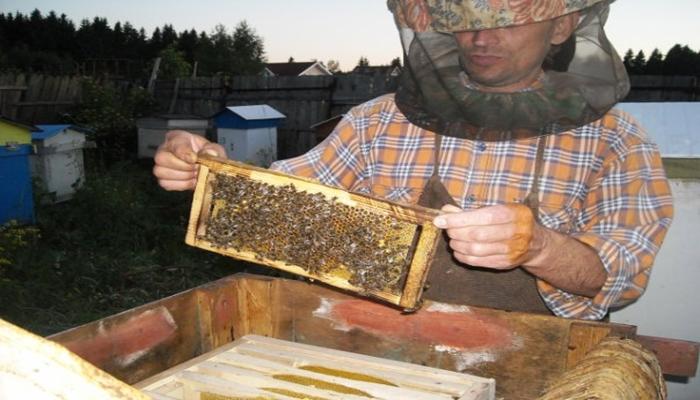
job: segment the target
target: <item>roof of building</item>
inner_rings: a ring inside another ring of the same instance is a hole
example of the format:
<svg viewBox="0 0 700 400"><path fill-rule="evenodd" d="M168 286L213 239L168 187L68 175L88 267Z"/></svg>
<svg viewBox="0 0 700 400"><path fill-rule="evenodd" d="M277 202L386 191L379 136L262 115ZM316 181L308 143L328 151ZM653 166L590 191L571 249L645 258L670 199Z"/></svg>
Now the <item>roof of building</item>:
<svg viewBox="0 0 700 400"><path fill-rule="evenodd" d="M299 76L304 74L308 70L316 66L329 75L333 75L320 61L312 61L310 62L296 62L274 63L268 63L265 65L267 70L275 76Z"/></svg>
<svg viewBox="0 0 700 400"><path fill-rule="evenodd" d="M366 75L388 75L397 74L401 72L401 67L397 66L385 65L380 66L356 66L352 72L354 73Z"/></svg>
<svg viewBox="0 0 700 400"><path fill-rule="evenodd" d="M11 125L21 128L29 130L31 132L35 132L40 130L39 128L33 125L26 124L0 115L0 121L4 122Z"/></svg>
<svg viewBox="0 0 700 400"><path fill-rule="evenodd" d="M78 126L78 125L65 124L59 125L37 125L39 130L32 133L32 140L44 140L52 137L60 133L61 133L67 129L71 129L83 133L87 133L91 131L87 128Z"/></svg>
<svg viewBox="0 0 700 400"><path fill-rule="evenodd" d="M266 68L276 75L279 76L297 76L305 71L315 64L315 62L297 62L275 63L267 63Z"/></svg>
<svg viewBox="0 0 700 400"><path fill-rule="evenodd" d="M270 106L265 104L260 105L232 106L225 109L237 115L246 120L258 120L281 119L286 118L286 116Z"/></svg>

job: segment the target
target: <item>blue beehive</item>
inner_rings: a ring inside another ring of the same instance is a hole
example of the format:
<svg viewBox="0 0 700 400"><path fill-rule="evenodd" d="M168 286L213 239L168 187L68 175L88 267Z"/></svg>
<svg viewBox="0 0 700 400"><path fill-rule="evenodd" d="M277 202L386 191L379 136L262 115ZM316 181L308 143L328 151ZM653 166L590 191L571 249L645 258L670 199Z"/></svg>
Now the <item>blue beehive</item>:
<svg viewBox="0 0 700 400"><path fill-rule="evenodd" d="M286 116L268 105L251 105L243 106L228 107L214 116L214 124L217 130L217 141L225 148L228 158L240 161L247 162L261 166L266 166L277 159L277 127Z"/></svg>
<svg viewBox="0 0 700 400"><path fill-rule="evenodd" d="M38 131L37 127L21 123L0 115L0 226L11 220L16 220L22 223L34 223L34 208L29 159L29 155L34 151L31 142L31 132Z"/></svg>
<svg viewBox="0 0 700 400"><path fill-rule="evenodd" d="M16 220L22 223L34 223L34 206L29 163L29 156L33 151L32 145L19 145L15 146L0 146L0 226L11 220Z"/></svg>

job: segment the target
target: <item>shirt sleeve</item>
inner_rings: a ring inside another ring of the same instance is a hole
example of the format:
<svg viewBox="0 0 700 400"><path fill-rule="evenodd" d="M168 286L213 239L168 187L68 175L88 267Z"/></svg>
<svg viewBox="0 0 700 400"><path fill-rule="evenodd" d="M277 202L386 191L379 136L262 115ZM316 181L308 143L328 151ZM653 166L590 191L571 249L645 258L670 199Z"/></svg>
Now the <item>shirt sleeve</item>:
<svg viewBox="0 0 700 400"><path fill-rule="evenodd" d="M365 159L361 150L361 130L357 129L357 122L352 113L346 114L329 136L310 151L300 156L285 160L278 161L272 164L270 169L297 176L314 179L325 184L349 190L362 192L365 185Z"/></svg>
<svg viewBox="0 0 700 400"><path fill-rule="evenodd" d="M577 222L577 232L571 235L595 250L601 259L608 276L600 292L592 299L571 294L555 288L543 281L537 281L540 292L551 310L559 316L584 319L602 319L610 309L627 305L643 294L648 282L653 262L672 220L673 212L672 198L659 153L655 145L644 140L631 143L612 145L614 156L604 162L603 173L599 174L589 192Z"/></svg>

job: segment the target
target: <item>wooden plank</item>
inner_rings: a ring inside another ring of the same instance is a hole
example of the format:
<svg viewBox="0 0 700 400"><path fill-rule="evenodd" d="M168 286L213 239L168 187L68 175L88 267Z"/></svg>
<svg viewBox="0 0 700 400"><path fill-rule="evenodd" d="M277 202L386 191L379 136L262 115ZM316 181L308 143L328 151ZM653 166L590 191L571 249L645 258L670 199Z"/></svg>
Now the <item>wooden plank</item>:
<svg viewBox="0 0 700 400"><path fill-rule="evenodd" d="M362 354L492 378L497 380L497 395L511 399L531 399L536 397L548 383L566 370L569 327L572 321L559 318L436 303L428 301L415 313L407 314L395 309L315 285L305 285L301 282L284 281L280 299L285 308L294 311L294 339L299 342Z"/></svg>
<svg viewBox="0 0 700 400"><path fill-rule="evenodd" d="M621 325L603 325L595 323L589 323L582 321L572 322L570 328L567 361L567 370L575 367L584 358L586 354L606 337L611 335L628 338L633 337L636 331L636 327Z"/></svg>
<svg viewBox="0 0 700 400"><path fill-rule="evenodd" d="M6 85L0 85L0 91L25 91L29 88L26 86Z"/></svg>
<svg viewBox="0 0 700 400"><path fill-rule="evenodd" d="M32 101L16 102L11 105L18 107L29 107L41 106L64 105L72 105L76 102L72 100L44 100L42 101Z"/></svg>
<svg viewBox="0 0 700 400"><path fill-rule="evenodd" d="M201 342L197 314L197 299L194 291L187 291L179 295L146 305L88 324L71 329L48 338L65 346L80 357L116 377L128 383L138 382L161 371L179 364L201 354Z"/></svg>
<svg viewBox="0 0 700 400"><path fill-rule="evenodd" d="M0 392L9 398L61 399L66 398L95 399L125 399L146 400L150 398L146 395L93 366L61 346L6 322L0 319Z"/></svg>
<svg viewBox="0 0 700 400"><path fill-rule="evenodd" d="M653 352L657 357L661 366L663 374L667 375L683 377L692 377L696 376L697 372L700 343L688 341L639 335L634 339Z"/></svg>
<svg viewBox="0 0 700 400"><path fill-rule="evenodd" d="M279 295L279 287L275 285L273 280L262 280L253 279L237 281L237 299L239 308L238 313L239 319L234 322L234 330L238 338L249 334L255 334L265 336L276 336L279 326L277 323L278 317L278 311L277 306L280 302Z"/></svg>

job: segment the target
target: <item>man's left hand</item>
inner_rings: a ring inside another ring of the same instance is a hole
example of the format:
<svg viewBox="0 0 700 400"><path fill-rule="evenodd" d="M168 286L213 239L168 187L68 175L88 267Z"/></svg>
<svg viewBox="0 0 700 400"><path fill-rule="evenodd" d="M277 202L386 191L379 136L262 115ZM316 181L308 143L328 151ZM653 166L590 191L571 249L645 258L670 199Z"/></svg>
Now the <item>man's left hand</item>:
<svg viewBox="0 0 700 400"><path fill-rule="evenodd" d="M530 208L520 204L509 204L486 207L476 210L466 211L450 205L443 207L444 214L435 218L434 223L437 227L445 229L450 239L449 244L457 260L468 265L504 270L511 269L532 261L541 253L545 245L546 229L537 223Z"/></svg>

